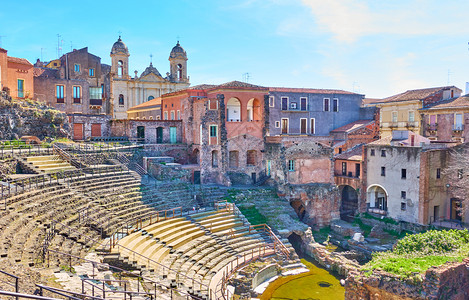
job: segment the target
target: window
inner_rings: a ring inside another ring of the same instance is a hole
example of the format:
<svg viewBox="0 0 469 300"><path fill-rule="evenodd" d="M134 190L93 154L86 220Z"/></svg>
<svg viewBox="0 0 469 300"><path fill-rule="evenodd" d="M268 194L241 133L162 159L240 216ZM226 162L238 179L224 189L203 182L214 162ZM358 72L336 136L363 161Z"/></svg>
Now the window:
<svg viewBox="0 0 469 300"><path fill-rule="evenodd" d="M347 164L346 162L342 162L342 175L345 176L346 176L347 172Z"/></svg>
<svg viewBox="0 0 469 300"><path fill-rule="evenodd" d="M170 112L171 120L173 120L175 119L175 113L173 110Z"/></svg>
<svg viewBox="0 0 469 300"><path fill-rule="evenodd" d="M281 109L284 110L288 110L288 97L281 97Z"/></svg>
<svg viewBox="0 0 469 300"><path fill-rule="evenodd" d="M217 137L217 125L210 125L210 137Z"/></svg>
<svg viewBox="0 0 469 300"><path fill-rule="evenodd" d="M408 114L408 121L410 122L414 122L415 120L415 112L413 111L409 111Z"/></svg>
<svg viewBox="0 0 469 300"><path fill-rule="evenodd" d="M401 202L401 210L404 211L406 210L406 203L405 202Z"/></svg>
<svg viewBox="0 0 469 300"><path fill-rule="evenodd" d="M101 84L101 93L103 100L105 97L105 93L104 84Z"/></svg>
<svg viewBox="0 0 469 300"><path fill-rule="evenodd" d="M168 120L168 113L166 110L164 113L164 120Z"/></svg>
<svg viewBox="0 0 469 300"><path fill-rule="evenodd" d="M150 95L147 99L149 101L154 99L154 96Z"/></svg>
<svg viewBox="0 0 469 300"><path fill-rule="evenodd" d="M120 94L118 100L118 105L120 106L124 106L124 95L122 94Z"/></svg>
<svg viewBox="0 0 469 300"><path fill-rule="evenodd" d="M435 125L436 123L436 115L430 115L430 125Z"/></svg>
<svg viewBox="0 0 469 300"><path fill-rule="evenodd" d="M340 146L338 149L338 153L341 154L342 152L342 148Z"/></svg>
<svg viewBox="0 0 469 300"><path fill-rule="evenodd" d="M401 169L401 179L406 179L406 175L407 175L406 169Z"/></svg>
<svg viewBox="0 0 469 300"><path fill-rule="evenodd" d="M118 77L122 77L123 75L123 61L119 60L117 66L117 75Z"/></svg>
<svg viewBox="0 0 469 300"><path fill-rule="evenodd" d="M78 64L74 64L74 71L76 72L80 72L80 65Z"/></svg>
<svg viewBox="0 0 469 300"><path fill-rule="evenodd" d="M247 160L246 164L251 166L256 165L256 150L248 150L247 153Z"/></svg>
<svg viewBox="0 0 469 300"><path fill-rule="evenodd" d="M300 110L305 111L307 110L307 98L305 97L301 97L300 100Z"/></svg>
<svg viewBox="0 0 469 300"><path fill-rule="evenodd" d="M280 128L280 121L275 121L275 128Z"/></svg>
<svg viewBox="0 0 469 300"><path fill-rule="evenodd" d="M392 122L395 123L397 122L398 118L398 114L395 110L393 113L392 111Z"/></svg>
<svg viewBox="0 0 469 300"><path fill-rule="evenodd" d="M95 75L95 70L92 68L90 68L89 71L89 75L90 77L94 77Z"/></svg>
<svg viewBox="0 0 469 300"><path fill-rule="evenodd" d="M56 93L57 103L65 103L64 98L64 85L57 85L56 88Z"/></svg>
<svg viewBox="0 0 469 300"><path fill-rule="evenodd" d="M462 130L463 128L463 121L462 114L458 114L460 113L456 114L455 113L454 130Z"/></svg>
<svg viewBox="0 0 469 300"><path fill-rule="evenodd" d="M401 191L401 199L406 199L407 198L406 195L406 191Z"/></svg>
<svg viewBox="0 0 469 300"><path fill-rule="evenodd" d="M438 168L436 170L436 178L439 179L441 178L441 170L442 169Z"/></svg>
<svg viewBox="0 0 469 300"><path fill-rule="evenodd" d="M381 150L381 157L386 157L386 150Z"/></svg>
<svg viewBox="0 0 469 300"><path fill-rule="evenodd" d="M217 110L218 108L218 101L215 99L210 99L209 102L209 110Z"/></svg>
<svg viewBox="0 0 469 300"><path fill-rule="evenodd" d="M282 118L281 123L281 128L282 126L281 133L284 134L288 134L289 132L289 119L287 118Z"/></svg>
<svg viewBox="0 0 469 300"><path fill-rule="evenodd" d="M177 79L179 80L183 79L183 68L181 64L178 64L177 67Z"/></svg>
<svg viewBox="0 0 469 300"><path fill-rule="evenodd" d="M181 120L180 110L177 110L177 120Z"/></svg>
<svg viewBox="0 0 469 300"><path fill-rule="evenodd" d="M274 107L275 106L274 97L273 96L269 96L269 107Z"/></svg>
<svg viewBox="0 0 469 300"><path fill-rule="evenodd" d="M338 98L334 98L333 101L333 112L338 112L339 100Z"/></svg>
<svg viewBox="0 0 469 300"><path fill-rule="evenodd" d="M325 111L329 111L330 109L329 110L330 99L328 98L324 98L323 105L323 110Z"/></svg>
<svg viewBox="0 0 469 300"><path fill-rule="evenodd" d="M370 156L375 156L375 149L370 149Z"/></svg>
<svg viewBox="0 0 469 300"><path fill-rule="evenodd" d="M315 120L316 119L312 118L310 120L310 132L311 134L315 134Z"/></svg>
<svg viewBox="0 0 469 300"><path fill-rule="evenodd" d="M306 134L307 132L307 119L305 118L301 118L300 121L300 133L302 134Z"/></svg>
<svg viewBox="0 0 469 300"><path fill-rule="evenodd" d="M288 163L288 171L295 171L295 167L294 160L289 160Z"/></svg>
<svg viewBox="0 0 469 300"><path fill-rule="evenodd" d="M239 162L239 152L237 151L230 151L229 154L229 167L232 168L238 168Z"/></svg>
<svg viewBox="0 0 469 300"><path fill-rule="evenodd" d="M79 86L73 86L73 103L76 104L80 104L81 102L81 87Z"/></svg>
<svg viewBox="0 0 469 300"><path fill-rule="evenodd" d="M386 170L385 167L381 167L381 176L385 176L386 171L385 173Z"/></svg>

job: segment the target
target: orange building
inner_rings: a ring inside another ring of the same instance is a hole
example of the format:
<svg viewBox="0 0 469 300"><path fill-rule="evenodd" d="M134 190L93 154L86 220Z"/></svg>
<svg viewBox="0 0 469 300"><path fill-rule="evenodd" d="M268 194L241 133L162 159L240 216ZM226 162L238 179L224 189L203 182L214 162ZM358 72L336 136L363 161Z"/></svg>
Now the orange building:
<svg viewBox="0 0 469 300"><path fill-rule="evenodd" d="M28 60L21 58L7 56L7 50L0 48L0 80L2 91L6 91L11 96L15 98L26 98L33 97L34 93L33 66Z"/></svg>

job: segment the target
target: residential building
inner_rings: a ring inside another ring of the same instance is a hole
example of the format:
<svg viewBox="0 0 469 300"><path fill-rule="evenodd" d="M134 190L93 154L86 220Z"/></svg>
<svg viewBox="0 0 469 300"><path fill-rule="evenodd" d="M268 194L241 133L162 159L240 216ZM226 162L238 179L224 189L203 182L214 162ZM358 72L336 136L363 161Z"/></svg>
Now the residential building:
<svg viewBox="0 0 469 300"><path fill-rule="evenodd" d="M28 98L33 97L34 93L33 76L33 65L27 60L22 58L12 57L7 55L7 50L0 48L0 91L6 92L10 96L14 98Z"/></svg>
<svg viewBox="0 0 469 300"><path fill-rule="evenodd" d="M418 134L422 135L423 131L421 127L421 119L419 110L433 103L455 97L460 97L462 90L454 86L445 86L439 87L411 90L389 97L372 101L368 98L365 105L370 106L374 105L380 109L380 136L383 137L391 136L393 130L408 130Z"/></svg>
<svg viewBox="0 0 469 300"><path fill-rule="evenodd" d="M139 120L161 120L161 97L159 97L143 103L130 108L127 111L128 119Z"/></svg>
<svg viewBox="0 0 469 300"><path fill-rule="evenodd" d="M357 145L366 144L376 140L379 138L379 126L375 120L359 120L335 129L330 132L330 137L332 141L334 149L336 154L342 153L349 149L353 148Z"/></svg>
<svg viewBox="0 0 469 300"><path fill-rule="evenodd" d="M419 111L422 116L423 131L425 136L432 140L451 142L458 142L463 143L469 141L469 96L458 97L440 101L426 106L419 110Z"/></svg>
<svg viewBox="0 0 469 300"><path fill-rule="evenodd" d="M387 216L397 220L424 225L430 224L436 220L454 218L451 196L448 190L443 171L446 167L449 159L447 148L456 144L431 144L429 139L409 131L394 131L392 134L365 146L366 176L366 203L368 212Z"/></svg>
<svg viewBox="0 0 469 300"><path fill-rule="evenodd" d="M7 50L0 48L0 91L6 91L7 87L8 64L7 59Z"/></svg>
<svg viewBox="0 0 469 300"><path fill-rule="evenodd" d="M159 97L164 94L187 88L190 84L187 74L187 55L185 51L178 42L172 49L169 56L170 66L170 70L164 78L152 63L138 76L138 71L134 71L135 75L132 79L129 75L129 60L130 52L120 37L113 45L110 54L112 62L111 72L112 74L112 81L111 85L112 91L112 100L109 113L116 119L127 119L127 112L130 108Z"/></svg>

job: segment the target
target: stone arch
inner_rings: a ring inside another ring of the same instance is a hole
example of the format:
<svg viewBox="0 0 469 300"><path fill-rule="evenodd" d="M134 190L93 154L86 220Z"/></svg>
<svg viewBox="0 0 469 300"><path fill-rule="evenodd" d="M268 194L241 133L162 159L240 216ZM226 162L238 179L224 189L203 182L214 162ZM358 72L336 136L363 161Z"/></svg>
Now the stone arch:
<svg viewBox="0 0 469 300"><path fill-rule="evenodd" d="M290 201L290 206L294 209L298 216L301 221L303 221L306 214L306 210L301 200L294 200Z"/></svg>
<svg viewBox="0 0 469 300"><path fill-rule="evenodd" d="M387 212L387 205L388 193L384 187L378 184L371 184L367 189L367 206L371 209L377 210L375 211L377 212Z"/></svg>
<svg viewBox="0 0 469 300"><path fill-rule="evenodd" d="M351 186L349 185L340 186L341 194L340 216L342 220L350 221L353 220L353 216L357 213L358 209L359 196L357 190Z"/></svg>
<svg viewBox="0 0 469 300"><path fill-rule="evenodd" d="M215 168L219 167L218 166L218 150L213 150L211 154L212 154L212 158L211 159L212 163L212 167Z"/></svg>
<svg viewBox="0 0 469 300"><path fill-rule="evenodd" d="M252 98L248 101L247 106L247 117L248 121L257 121L261 120L261 117L262 115L260 107L261 107L260 102L257 98Z"/></svg>
<svg viewBox="0 0 469 300"><path fill-rule="evenodd" d="M191 164L199 164L200 160L200 152L198 148L197 148L195 149L194 149L191 155L190 160Z"/></svg>
<svg viewBox="0 0 469 300"><path fill-rule="evenodd" d="M230 98L227 103L227 118L226 118L228 122L240 122L241 120L241 101L237 98Z"/></svg>

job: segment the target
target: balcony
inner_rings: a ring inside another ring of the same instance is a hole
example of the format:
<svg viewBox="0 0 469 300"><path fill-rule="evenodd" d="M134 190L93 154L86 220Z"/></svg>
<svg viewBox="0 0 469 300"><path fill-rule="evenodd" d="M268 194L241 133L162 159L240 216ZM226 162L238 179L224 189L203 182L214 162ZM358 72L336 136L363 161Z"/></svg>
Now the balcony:
<svg viewBox="0 0 469 300"><path fill-rule="evenodd" d="M406 123L405 127L409 128L413 128L418 127L418 122L412 121L410 121Z"/></svg>
<svg viewBox="0 0 469 300"><path fill-rule="evenodd" d="M464 129L464 125L462 124L455 124L457 125L453 125L452 131L454 132L452 133L461 133Z"/></svg>
<svg viewBox="0 0 469 300"><path fill-rule="evenodd" d="M90 106L102 106L103 99L102 101L102 99L90 99Z"/></svg>

